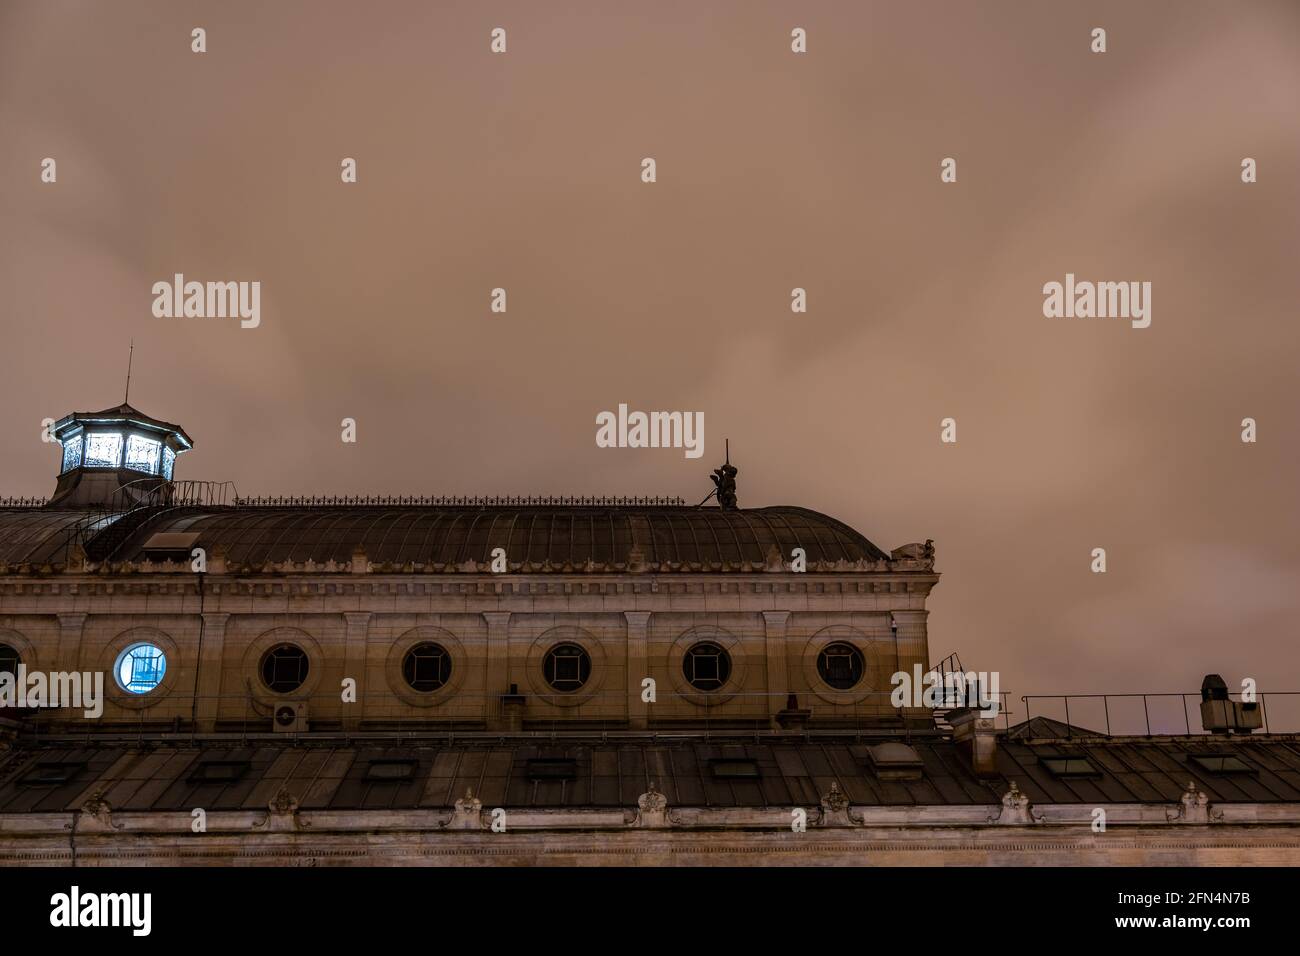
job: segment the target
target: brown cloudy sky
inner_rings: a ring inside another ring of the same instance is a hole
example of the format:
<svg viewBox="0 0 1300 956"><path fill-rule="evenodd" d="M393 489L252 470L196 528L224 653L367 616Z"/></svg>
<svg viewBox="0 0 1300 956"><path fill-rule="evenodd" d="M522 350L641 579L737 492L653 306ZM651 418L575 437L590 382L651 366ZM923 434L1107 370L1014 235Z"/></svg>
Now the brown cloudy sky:
<svg viewBox="0 0 1300 956"><path fill-rule="evenodd" d="M1297 401L1300 208L1300 6L1292 2L957 2L91 3L0 1L0 494L48 494L58 455L39 440L41 419L120 402L128 339L137 341L133 404L185 426L198 442L177 474L234 481L242 493L660 493L702 498L729 435L742 505L801 504L843 518L885 548L934 537L944 578L932 597L931 650L1002 674L1015 693L1186 689L1210 671L1300 690L1300 467ZM620 403L705 412L707 453L595 448L595 414ZM1152 281L1153 325L1043 318L1041 286L1069 272L1083 279ZM177 272L198 280L260 280L262 328L222 321L154 319L150 285ZM508 28L509 53L488 52L491 27ZM791 27L808 29L809 54L789 53ZM1089 53L1091 27L1108 28L1109 53ZM508 314L488 313L492 287L508 288ZM809 314L789 312L792 287L808 288ZM942 417L958 419L958 444L939 444ZM343 156L359 160L358 184L338 181ZM1239 442L1239 421L1258 419L1260 443ZM1243 156L1259 160L1259 183L1239 182ZM958 183L938 182L942 157L958 159ZM1109 573L1088 572L1093 547L1108 549ZM342 417L358 420L359 444L339 442ZM207 28L209 53L190 53L192 27ZM659 183L638 181L644 156L657 158ZM58 185L38 181L45 156L58 160Z"/></svg>

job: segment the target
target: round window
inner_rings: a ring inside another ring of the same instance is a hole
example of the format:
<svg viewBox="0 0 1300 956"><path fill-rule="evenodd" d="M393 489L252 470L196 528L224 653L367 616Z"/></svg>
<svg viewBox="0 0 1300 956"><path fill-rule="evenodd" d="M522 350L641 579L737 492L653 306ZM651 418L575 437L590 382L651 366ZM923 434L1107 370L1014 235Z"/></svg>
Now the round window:
<svg viewBox="0 0 1300 956"><path fill-rule="evenodd" d="M402 667L403 677L411 688L422 693L430 693L443 687L449 681L452 666L451 657L441 645L434 643L420 643L411 648L404 656Z"/></svg>
<svg viewBox="0 0 1300 956"><path fill-rule="evenodd" d="M133 694L146 694L157 688L164 678L166 670L166 658L164 652L156 645L146 642L133 643L122 651L115 662L114 675L121 689Z"/></svg>
<svg viewBox="0 0 1300 956"><path fill-rule="evenodd" d="M722 687L731 675L731 659L726 650L716 643L706 641L694 644L684 655L683 668L686 679L696 689L704 691L713 691Z"/></svg>
<svg viewBox="0 0 1300 956"><path fill-rule="evenodd" d="M6 673L16 677L18 664L20 663L20 658L16 649L6 644L0 643L0 673Z"/></svg>
<svg viewBox="0 0 1300 956"><path fill-rule="evenodd" d="M557 645L547 652L543 662L544 677L550 685L559 692L572 692L581 688L589 679L591 668L591 660L587 651L579 645L568 643Z"/></svg>
<svg viewBox="0 0 1300 956"><path fill-rule="evenodd" d="M819 676L831 687L838 690L848 690L857 685L863 676L864 668L863 654L851 644L838 642L828 645L821 650L817 659L817 668Z"/></svg>
<svg viewBox="0 0 1300 956"><path fill-rule="evenodd" d="M286 643L275 646L263 656L261 664L261 678L266 687L275 693L289 693L299 688L308 677L309 663L306 653L295 645Z"/></svg>

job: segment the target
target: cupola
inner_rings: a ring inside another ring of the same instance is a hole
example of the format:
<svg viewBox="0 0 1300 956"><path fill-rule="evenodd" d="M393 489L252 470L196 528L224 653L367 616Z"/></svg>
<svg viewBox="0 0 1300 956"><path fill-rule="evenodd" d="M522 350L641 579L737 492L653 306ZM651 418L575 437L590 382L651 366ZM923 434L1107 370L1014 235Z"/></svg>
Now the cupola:
<svg viewBox="0 0 1300 956"><path fill-rule="evenodd" d="M48 505L56 507L129 507L172 480L176 456L193 447L192 441L180 426L152 418L126 403L100 412L76 412L62 418L52 427L52 433L62 446L62 464L55 491Z"/></svg>

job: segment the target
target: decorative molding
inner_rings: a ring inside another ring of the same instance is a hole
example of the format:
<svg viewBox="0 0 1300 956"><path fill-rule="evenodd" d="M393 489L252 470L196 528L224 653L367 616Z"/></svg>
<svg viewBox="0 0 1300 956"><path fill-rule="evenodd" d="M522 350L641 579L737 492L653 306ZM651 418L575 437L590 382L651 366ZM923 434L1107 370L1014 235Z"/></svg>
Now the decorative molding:
<svg viewBox="0 0 1300 956"><path fill-rule="evenodd" d="M1003 825L1027 825L1042 822L1043 816L1035 812L1029 797L1018 789L1017 783L1013 780L1010 784L1010 788L1001 800L1001 809L996 815L988 816L988 822Z"/></svg>
<svg viewBox="0 0 1300 956"><path fill-rule="evenodd" d="M1189 780L1177 806L1166 811L1167 819L1172 823L1188 825L1204 825L1223 822L1224 812L1213 808L1207 795L1198 789L1195 783Z"/></svg>
<svg viewBox="0 0 1300 956"><path fill-rule="evenodd" d="M446 703L455 697L476 664L481 667L484 661L472 661L462 642L448 629L433 625L418 625L403 632L390 642L383 667L389 691L404 702L416 707L427 708ZM403 670L404 658L413 648L426 642L441 645L451 658L451 669L449 679L441 688L428 692L417 691L406 682Z"/></svg>
<svg viewBox="0 0 1300 956"><path fill-rule="evenodd" d="M597 695L610 670L603 640L576 624L560 624L545 629L534 639L526 652L524 678L541 703L564 708L577 706L587 702ZM564 643L576 644L586 651L590 659L590 673L587 681L582 687L570 692L558 691L545 680L544 661L549 649Z"/></svg>
<svg viewBox="0 0 1300 956"><path fill-rule="evenodd" d="M253 829L263 829L269 832L291 832L311 827L311 822L299 820L299 800L288 790L287 785L282 785L268 804L267 814L262 823L253 823Z"/></svg>
<svg viewBox="0 0 1300 956"><path fill-rule="evenodd" d="M696 624L687 628L672 641L667 651L667 667L672 685L681 698L702 707L713 707L729 701L746 686L747 654L744 642L729 630L714 624ZM730 674L727 681L718 689L713 691L701 691L689 683L684 672L684 661L687 651L698 642L710 642L721 646L727 653L730 659Z"/></svg>
<svg viewBox="0 0 1300 956"><path fill-rule="evenodd" d="M655 782L651 782L647 791L638 797L638 809L632 825L639 828L648 829L662 829L671 826L668 816L668 803L665 795L657 791Z"/></svg>
<svg viewBox="0 0 1300 956"><path fill-rule="evenodd" d="M441 825L447 829L456 830L483 830L482 811L482 801L476 797L471 789L467 788L464 797L456 801L454 805L454 812L451 818Z"/></svg>
<svg viewBox="0 0 1300 956"><path fill-rule="evenodd" d="M102 787L92 792L80 807L77 824L78 832L95 832L110 833L123 829L124 823L114 823L112 809L105 797L106 788Z"/></svg>
<svg viewBox="0 0 1300 956"><path fill-rule="evenodd" d="M837 781L833 781L828 792L820 796L820 807L821 813L818 826L823 827L851 827L864 825L862 818L852 813L848 797L840 789Z"/></svg>

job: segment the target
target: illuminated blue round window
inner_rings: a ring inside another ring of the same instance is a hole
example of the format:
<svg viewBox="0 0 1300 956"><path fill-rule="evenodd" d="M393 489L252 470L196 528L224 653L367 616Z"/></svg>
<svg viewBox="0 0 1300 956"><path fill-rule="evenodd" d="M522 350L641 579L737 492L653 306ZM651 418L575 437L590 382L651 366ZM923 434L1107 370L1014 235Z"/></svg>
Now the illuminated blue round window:
<svg viewBox="0 0 1300 956"><path fill-rule="evenodd" d="M147 642L141 642L130 645L118 656L114 670L115 677L120 687L132 694L145 694L154 690L162 681L166 671L166 656L160 648Z"/></svg>

